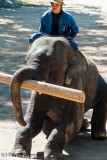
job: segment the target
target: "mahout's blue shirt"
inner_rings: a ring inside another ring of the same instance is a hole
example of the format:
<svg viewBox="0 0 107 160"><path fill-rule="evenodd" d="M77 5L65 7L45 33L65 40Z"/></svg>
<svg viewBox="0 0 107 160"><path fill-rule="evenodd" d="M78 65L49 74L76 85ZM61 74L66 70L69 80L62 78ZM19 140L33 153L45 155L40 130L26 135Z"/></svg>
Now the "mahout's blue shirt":
<svg viewBox="0 0 107 160"><path fill-rule="evenodd" d="M72 38L71 34L72 32L76 34L79 33L79 29L77 24L76 23L74 19L70 13L62 10L62 12L60 16L59 23L59 31L58 29L59 33L58 36L68 37L71 36ZM38 32L39 33L36 33L32 34L30 38L29 39L29 43L31 43L40 36L45 34L47 35L51 35L52 25L52 10L49 10L47 11L42 15L41 20L40 26ZM69 42L73 47L78 49L78 45L74 42L75 41L71 39L67 41L69 41Z"/></svg>

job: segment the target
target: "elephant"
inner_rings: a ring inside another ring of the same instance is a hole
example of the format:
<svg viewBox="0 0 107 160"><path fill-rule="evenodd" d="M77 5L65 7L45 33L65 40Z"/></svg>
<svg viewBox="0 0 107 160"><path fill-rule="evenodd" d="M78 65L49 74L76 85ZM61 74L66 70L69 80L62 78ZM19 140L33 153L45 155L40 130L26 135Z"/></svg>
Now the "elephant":
<svg viewBox="0 0 107 160"><path fill-rule="evenodd" d="M26 155L30 156L32 143L32 138L36 137L42 130L46 136L47 140L46 146L44 148L44 160L63 160L64 158L62 153L65 144L71 140L80 130L84 121L84 115L89 109L93 109L93 112L91 120L91 138L99 140L106 140L106 131L107 109L107 81L99 72L96 65L93 61L83 54L77 49L71 46L67 40L63 37L43 36L35 40L32 45L28 52L26 57L27 65L19 69L15 72L11 81L11 97L13 105L15 116L20 126L17 132L14 146L12 152L14 156L22 155ZM28 105L26 113L23 119L20 90L21 84L26 80L31 80L42 81L53 84L70 88L72 88L84 91L86 98L84 103L75 102L52 96L32 91L30 101Z"/></svg>

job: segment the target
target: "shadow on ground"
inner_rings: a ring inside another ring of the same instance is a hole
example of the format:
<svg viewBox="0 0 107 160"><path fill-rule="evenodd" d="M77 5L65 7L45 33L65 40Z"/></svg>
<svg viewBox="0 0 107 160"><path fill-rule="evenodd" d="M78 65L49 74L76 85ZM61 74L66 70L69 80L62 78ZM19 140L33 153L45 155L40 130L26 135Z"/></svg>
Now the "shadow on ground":
<svg viewBox="0 0 107 160"><path fill-rule="evenodd" d="M91 133L90 129L86 129L88 130L82 131L70 142L65 146L65 151L70 155L66 155L64 156L66 160L72 160L70 159L77 160L86 160L84 159L91 160L95 159L98 160L106 160L107 155L106 151L107 143L106 141L99 141L91 139L90 131Z"/></svg>

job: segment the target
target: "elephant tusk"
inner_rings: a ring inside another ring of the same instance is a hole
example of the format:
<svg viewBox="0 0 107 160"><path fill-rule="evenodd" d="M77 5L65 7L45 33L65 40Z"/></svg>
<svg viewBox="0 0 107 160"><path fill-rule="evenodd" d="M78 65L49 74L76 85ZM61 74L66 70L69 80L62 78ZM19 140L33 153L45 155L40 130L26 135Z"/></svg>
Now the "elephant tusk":
<svg viewBox="0 0 107 160"><path fill-rule="evenodd" d="M73 78L70 78L66 77L65 83L68 85L71 83L72 79Z"/></svg>

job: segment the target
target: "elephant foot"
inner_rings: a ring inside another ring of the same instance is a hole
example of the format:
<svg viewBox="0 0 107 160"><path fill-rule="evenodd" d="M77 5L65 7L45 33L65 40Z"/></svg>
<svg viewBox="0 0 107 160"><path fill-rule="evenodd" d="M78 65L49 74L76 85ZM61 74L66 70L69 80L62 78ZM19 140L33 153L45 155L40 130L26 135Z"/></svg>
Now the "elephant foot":
<svg viewBox="0 0 107 160"><path fill-rule="evenodd" d="M106 129L105 128L103 129L92 129L91 134L92 138L96 140L105 140L107 136Z"/></svg>
<svg viewBox="0 0 107 160"><path fill-rule="evenodd" d="M12 151L12 156L14 157L18 157L29 158L30 156L31 155L27 153L23 147L24 146L19 145L17 146L15 146Z"/></svg>
<svg viewBox="0 0 107 160"><path fill-rule="evenodd" d="M44 160L64 160L63 155L58 153L53 153L55 154L50 154L46 156L45 156Z"/></svg>
<svg viewBox="0 0 107 160"><path fill-rule="evenodd" d="M53 151L51 147L53 146L48 147L48 143L46 147L45 146L44 155L44 160L64 160L63 155L61 151L58 151L61 149L56 148L58 149Z"/></svg>
<svg viewBox="0 0 107 160"><path fill-rule="evenodd" d="M31 145L31 141L28 137L28 139L25 139L21 138L23 139L16 138L16 141L14 147L12 151L12 155L16 157L30 157Z"/></svg>

